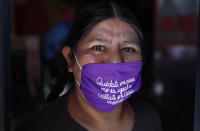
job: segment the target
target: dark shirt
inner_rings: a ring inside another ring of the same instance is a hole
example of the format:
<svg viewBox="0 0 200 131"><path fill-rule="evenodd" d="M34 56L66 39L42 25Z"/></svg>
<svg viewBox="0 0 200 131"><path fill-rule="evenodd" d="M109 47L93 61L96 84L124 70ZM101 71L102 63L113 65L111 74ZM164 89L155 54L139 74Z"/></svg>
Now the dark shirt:
<svg viewBox="0 0 200 131"><path fill-rule="evenodd" d="M48 104L38 111L25 120L24 123L17 127L14 131L84 131L88 130L86 129L74 120L70 115L67 110L67 95L64 96ZM148 104L141 100L135 99L132 100L128 102L131 106L135 114L135 123L134 127L131 131L161 131L161 126L159 116L153 107L149 104Z"/></svg>

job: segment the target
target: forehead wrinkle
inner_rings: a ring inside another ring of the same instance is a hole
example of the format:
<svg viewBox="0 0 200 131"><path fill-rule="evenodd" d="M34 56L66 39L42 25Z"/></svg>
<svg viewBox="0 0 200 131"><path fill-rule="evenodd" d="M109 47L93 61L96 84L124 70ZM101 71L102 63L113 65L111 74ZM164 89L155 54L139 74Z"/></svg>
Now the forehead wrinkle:
<svg viewBox="0 0 200 131"><path fill-rule="evenodd" d="M123 39L123 29L121 23L121 22L125 22L123 21L122 21L118 18L117 14L115 20L114 18L115 22L115 26L119 27L117 28L119 29L115 31L118 32L118 30L120 30L119 34L120 32L119 36L120 34L119 38L120 40L118 41L121 41L117 43L123 43L121 42Z"/></svg>
<svg viewBox="0 0 200 131"><path fill-rule="evenodd" d="M95 41L99 41L105 43L113 43L115 40L119 41L116 43L138 43L138 38L137 34L134 33L135 31L129 24L116 18L113 18L107 21L105 19L104 24L101 22L95 26L93 28L89 33L90 38L86 41L88 42ZM108 23L106 24L105 25L105 20ZM126 40L126 42L123 42L123 40ZM117 36L118 36L118 40L117 40ZM123 24L124 23L126 24ZM129 26L126 26L127 25ZM129 28L131 29L128 29Z"/></svg>
<svg viewBox="0 0 200 131"><path fill-rule="evenodd" d="M122 29L121 24L118 24L119 28L121 32L120 31L120 41L118 43L119 45L126 44L126 45L129 44L134 44L140 47L140 42L139 42L137 34L136 33L136 38L132 36L131 36L130 40L126 40L126 36L124 41L124 36L122 31L121 31ZM131 29L135 31L136 30L131 27ZM116 22L117 24L117 19ZM120 23L119 20L118 22ZM130 26L130 25L129 24L129 26Z"/></svg>
<svg viewBox="0 0 200 131"><path fill-rule="evenodd" d="M121 23L122 22L124 22L120 20L116 14L116 18L114 18L115 25L113 25L118 27L118 29L114 32L117 33L118 33L118 30L120 30L119 34L120 32L120 41L124 40L123 39L122 37L123 37L122 33L123 35L122 30L123 30L121 26L122 26Z"/></svg>
<svg viewBox="0 0 200 131"><path fill-rule="evenodd" d="M94 38L88 41L89 44L89 42L98 41L104 43L111 43L113 42L107 39L103 38L99 37L101 38Z"/></svg>
<svg viewBox="0 0 200 131"><path fill-rule="evenodd" d="M131 44L136 45L140 47L140 44L138 40L132 40L128 41L130 40L124 40L126 41L121 41L117 44L122 45L126 45Z"/></svg>

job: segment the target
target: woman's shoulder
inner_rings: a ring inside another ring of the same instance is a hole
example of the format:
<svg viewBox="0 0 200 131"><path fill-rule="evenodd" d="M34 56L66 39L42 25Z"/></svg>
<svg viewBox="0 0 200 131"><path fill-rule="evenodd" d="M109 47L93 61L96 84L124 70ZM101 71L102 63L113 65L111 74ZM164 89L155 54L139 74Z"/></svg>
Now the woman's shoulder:
<svg viewBox="0 0 200 131"><path fill-rule="evenodd" d="M135 130L133 131L146 131L144 130L153 131L160 131L162 130L161 125L160 117L158 111L149 103L144 100L145 99L137 98L135 97L130 100L129 103L131 106L134 112L135 116Z"/></svg>
<svg viewBox="0 0 200 131"><path fill-rule="evenodd" d="M67 111L67 96L64 96L52 102L47 104L43 107L34 113L29 116L24 122L17 127L14 131L42 131L47 130L49 131L62 130L66 128L65 125L66 125L70 126L71 118L68 112ZM69 124L66 124L67 123Z"/></svg>

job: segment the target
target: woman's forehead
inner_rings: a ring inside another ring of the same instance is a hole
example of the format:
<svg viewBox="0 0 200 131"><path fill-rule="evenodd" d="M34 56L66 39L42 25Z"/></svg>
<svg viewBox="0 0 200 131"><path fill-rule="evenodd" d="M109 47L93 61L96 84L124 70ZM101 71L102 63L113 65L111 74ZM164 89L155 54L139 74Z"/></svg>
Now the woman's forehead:
<svg viewBox="0 0 200 131"><path fill-rule="evenodd" d="M100 22L93 27L86 37L86 39L100 39L108 41L113 41L113 39L119 41L135 41L139 42L139 40L136 31L127 23L121 20L115 18L111 18Z"/></svg>

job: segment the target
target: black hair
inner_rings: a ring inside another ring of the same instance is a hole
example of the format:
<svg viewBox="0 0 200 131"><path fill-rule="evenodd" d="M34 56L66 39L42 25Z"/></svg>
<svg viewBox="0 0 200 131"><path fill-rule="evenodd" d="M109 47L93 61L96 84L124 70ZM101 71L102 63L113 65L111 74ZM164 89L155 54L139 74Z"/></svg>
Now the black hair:
<svg viewBox="0 0 200 131"><path fill-rule="evenodd" d="M73 52L71 51L76 51L77 46L80 40L84 39L94 26L98 23L107 19L114 18L116 18L125 22L129 24L136 32L138 36L142 53L143 62L145 61L144 56L144 46L143 37L141 32L139 28L139 26L135 17L131 12L131 11L126 8L123 7L115 2L107 0L108 1L100 1L92 3L88 5L84 8L80 10L78 14L76 15L71 28L66 39L63 44L63 48L65 46L69 46L71 49L70 56L72 60L74 59ZM73 87L73 78L74 80L73 74L68 72L67 74L69 79L68 80L71 84ZM68 67L66 66L65 66L66 68ZM59 92L55 93L58 94L58 93Z"/></svg>
<svg viewBox="0 0 200 131"><path fill-rule="evenodd" d="M71 30L70 30L66 39L64 43L64 46L69 46L72 50L76 51L77 43L78 45L79 41L83 39L90 31L96 24L104 20L111 18L116 18L128 23L136 32L138 36L140 41L140 45L142 46L143 41L143 37L136 19L134 15L128 10L127 9L120 6L116 3L112 1L98 1L100 2L95 2L91 4L90 4L81 10L80 11L78 15L77 14L72 24Z"/></svg>

